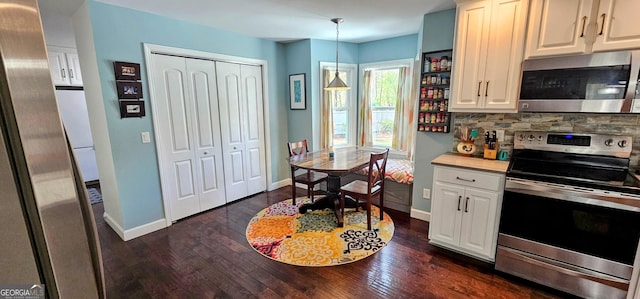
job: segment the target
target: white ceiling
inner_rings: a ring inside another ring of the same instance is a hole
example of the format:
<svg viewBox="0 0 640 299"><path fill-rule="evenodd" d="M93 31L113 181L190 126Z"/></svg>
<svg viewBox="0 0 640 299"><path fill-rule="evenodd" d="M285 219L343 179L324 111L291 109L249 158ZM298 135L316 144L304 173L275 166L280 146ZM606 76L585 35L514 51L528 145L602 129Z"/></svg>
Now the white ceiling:
<svg viewBox="0 0 640 299"><path fill-rule="evenodd" d="M443 10L455 7L454 0L288 0L179 0L96 0L105 3L129 8L251 36L277 41L289 41L303 39L335 40L336 32L335 24L330 21L331 18L339 17L345 20L340 26L340 40L357 43L417 33L422 23L424 14ZM61 16L70 16L84 0L39 0L42 15Z"/></svg>

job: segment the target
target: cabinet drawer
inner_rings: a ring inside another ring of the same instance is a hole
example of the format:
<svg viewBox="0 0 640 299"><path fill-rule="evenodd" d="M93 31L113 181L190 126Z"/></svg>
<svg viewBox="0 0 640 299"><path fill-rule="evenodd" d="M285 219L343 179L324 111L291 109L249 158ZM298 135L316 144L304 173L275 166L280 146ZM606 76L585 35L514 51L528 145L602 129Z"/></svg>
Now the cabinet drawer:
<svg viewBox="0 0 640 299"><path fill-rule="evenodd" d="M499 174L495 174L477 171L437 166L435 168L435 180L459 185L497 191L502 191L504 180L504 175Z"/></svg>

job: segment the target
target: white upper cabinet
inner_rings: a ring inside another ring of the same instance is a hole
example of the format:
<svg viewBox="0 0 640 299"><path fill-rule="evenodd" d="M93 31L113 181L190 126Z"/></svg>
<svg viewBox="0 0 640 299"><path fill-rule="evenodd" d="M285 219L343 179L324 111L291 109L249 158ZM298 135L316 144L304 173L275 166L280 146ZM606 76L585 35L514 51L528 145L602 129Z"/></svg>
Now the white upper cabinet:
<svg viewBox="0 0 640 299"><path fill-rule="evenodd" d="M637 25L636 12L640 10L640 1L634 0L532 0L529 18L529 25L527 37L526 57L536 57L583 53L640 48L640 26Z"/></svg>
<svg viewBox="0 0 640 299"><path fill-rule="evenodd" d="M452 89L449 112L516 112L521 68L523 57L528 0L482 0L480 1L467 1L458 3L457 11L456 40L454 48Z"/></svg>
<svg viewBox="0 0 640 299"><path fill-rule="evenodd" d="M83 85L78 56L76 50L71 48L52 47L48 47L48 51L51 74L54 85L59 86L81 86Z"/></svg>

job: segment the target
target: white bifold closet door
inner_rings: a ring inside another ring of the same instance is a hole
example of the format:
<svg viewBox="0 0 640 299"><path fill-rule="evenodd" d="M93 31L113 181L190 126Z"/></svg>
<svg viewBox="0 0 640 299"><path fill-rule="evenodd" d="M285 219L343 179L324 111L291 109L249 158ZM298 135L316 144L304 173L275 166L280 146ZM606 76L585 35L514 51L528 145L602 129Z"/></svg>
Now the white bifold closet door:
<svg viewBox="0 0 640 299"><path fill-rule="evenodd" d="M154 90L154 100L157 111L153 111L153 117L157 118L155 130L160 139L157 145L160 159L159 163L162 170L164 203L169 205L170 215L166 215L173 221L222 205L226 203L218 105L216 86L216 62L204 60L154 54L152 55Z"/></svg>
<svg viewBox="0 0 640 299"><path fill-rule="evenodd" d="M225 171L225 186L228 202L235 200L266 190L266 167L264 137L262 71L260 66L245 65L223 62L216 62L217 70L217 81L219 100L224 167Z"/></svg>

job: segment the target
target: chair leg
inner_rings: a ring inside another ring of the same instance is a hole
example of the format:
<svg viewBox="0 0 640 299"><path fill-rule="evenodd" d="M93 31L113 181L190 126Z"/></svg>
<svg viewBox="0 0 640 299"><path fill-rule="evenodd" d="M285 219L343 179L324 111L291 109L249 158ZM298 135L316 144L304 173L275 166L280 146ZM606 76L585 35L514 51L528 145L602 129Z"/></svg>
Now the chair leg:
<svg viewBox="0 0 640 299"><path fill-rule="evenodd" d="M367 228L370 232L371 228L372 230L371 225L371 197L368 197L367 200Z"/></svg>
<svg viewBox="0 0 640 299"><path fill-rule="evenodd" d="M384 194L383 189L379 194L379 199L380 207L379 212L380 216L380 220L383 220L383 214L384 216L383 207L384 207L383 202Z"/></svg>

